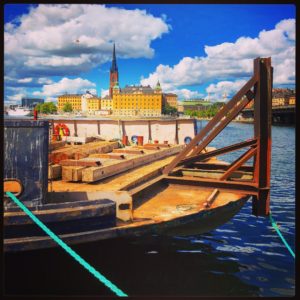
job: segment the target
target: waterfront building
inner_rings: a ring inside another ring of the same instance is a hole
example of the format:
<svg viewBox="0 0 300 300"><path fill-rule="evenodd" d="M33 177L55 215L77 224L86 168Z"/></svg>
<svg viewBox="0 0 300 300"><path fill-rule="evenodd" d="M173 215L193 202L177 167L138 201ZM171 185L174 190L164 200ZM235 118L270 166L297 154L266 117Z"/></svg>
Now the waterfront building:
<svg viewBox="0 0 300 300"><path fill-rule="evenodd" d="M162 97L163 101L162 105L164 108L167 104L168 105L171 107L173 107L177 109L178 107L177 98L178 96L176 94L172 93L163 93L163 99Z"/></svg>
<svg viewBox="0 0 300 300"><path fill-rule="evenodd" d="M101 100L101 110L107 111L110 112L112 111L112 100L108 95L104 97Z"/></svg>
<svg viewBox="0 0 300 300"><path fill-rule="evenodd" d="M119 86L117 82L113 89L113 115L120 116L128 116L151 117L160 117L162 110L162 92L159 81L154 89L149 86L134 86L126 86L123 90Z"/></svg>
<svg viewBox="0 0 300 300"><path fill-rule="evenodd" d="M62 111L64 106L66 103L70 103L72 106L73 111L83 111L87 112L96 111L101 109L101 100L98 96L93 95L87 91L85 94L66 94L59 96L58 97L58 111Z"/></svg>
<svg viewBox="0 0 300 300"><path fill-rule="evenodd" d="M36 98L23 98L22 97L21 102L22 107L34 108L38 103L44 103L44 99Z"/></svg>
<svg viewBox="0 0 300 300"><path fill-rule="evenodd" d="M80 111L81 109L81 100L82 94L66 94L58 96L58 111L62 111L64 106L66 103L70 103L72 106L73 111Z"/></svg>

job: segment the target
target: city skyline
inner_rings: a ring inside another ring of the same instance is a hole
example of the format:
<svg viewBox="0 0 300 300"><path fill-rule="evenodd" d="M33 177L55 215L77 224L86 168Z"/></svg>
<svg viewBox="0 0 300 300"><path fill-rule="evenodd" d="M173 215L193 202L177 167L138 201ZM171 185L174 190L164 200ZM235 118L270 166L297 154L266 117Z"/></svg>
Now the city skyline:
<svg viewBox="0 0 300 300"><path fill-rule="evenodd" d="M56 101L58 95L65 93L82 93L88 90L100 96L107 94L109 87L109 71L111 64L113 42L116 44L116 53L119 71L119 86L138 84L154 86L160 81L163 91L178 94L179 99L204 98L208 96L213 100L220 100L224 93L229 97L239 89L252 73L253 59L258 56L271 56L274 69L274 87L295 87L295 7L291 5L179 5L135 5L131 4L107 5L66 4L62 5L40 5L6 4L4 8L4 81L5 101L19 103L22 97L32 97L43 98L47 101Z"/></svg>

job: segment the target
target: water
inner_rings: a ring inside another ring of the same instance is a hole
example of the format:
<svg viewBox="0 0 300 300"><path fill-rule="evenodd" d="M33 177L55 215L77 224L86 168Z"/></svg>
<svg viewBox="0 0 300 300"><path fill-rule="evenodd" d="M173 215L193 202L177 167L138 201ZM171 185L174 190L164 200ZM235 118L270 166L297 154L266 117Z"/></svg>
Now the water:
<svg viewBox="0 0 300 300"><path fill-rule="evenodd" d="M251 202L249 201L231 221L206 235L167 238L158 236L134 239L108 240L90 244L74 246L75 250L126 293L130 295L200 296L292 296L295 292L295 267L294 260L272 227L268 218L251 216ZM10 294L67 295L113 295L110 291L95 279L61 249L56 248L17 254L5 254L5 293ZM272 126L272 167L271 190L271 211L282 233L294 251L295 249L295 128ZM249 124L231 123L211 145L218 148L250 138L253 134L253 126ZM231 161L235 156L231 153L223 157Z"/></svg>

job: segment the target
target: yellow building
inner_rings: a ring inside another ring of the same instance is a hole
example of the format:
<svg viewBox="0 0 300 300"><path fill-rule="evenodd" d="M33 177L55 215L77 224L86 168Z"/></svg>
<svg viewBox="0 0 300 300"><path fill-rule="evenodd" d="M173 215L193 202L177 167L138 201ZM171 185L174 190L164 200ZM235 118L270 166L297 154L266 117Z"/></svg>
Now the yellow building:
<svg viewBox="0 0 300 300"><path fill-rule="evenodd" d="M177 95L173 93L164 93L163 96L163 106L170 105L168 106L173 107L177 109L178 107L177 99Z"/></svg>
<svg viewBox="0 0 300 300"><path fill-rule="evenodd" d="M107 96L101 99L101 109L104 110L111 111L112 109L112 102L113 102L111 98L108 97L110 96Z"/></svg>
<svg viewBox="0 0 300 300"><path fill-rule="evenodd" d="M127 116L150 117L157 117L161 116L162 108L162 93L161 88L159 82L158 83L154 90L149 86L127 86L123 89L120 89L117 82L113 89L113 96L112 105L113 115L120 116Z"/></svg>
<svg viewBox="0 0 300 300"><path fill-rule="evenodd" d="M58 111L62 111L64 106L66 103L70 103L72 106L73 111L81 111L81 99L82 95L80 94L63 94L65 95L58 96Z"/></svg>
<svg viewBox="0 0 300 300"><path fill-rule="evenodd" d="M64 106L66 103L70 103L72 106L73 111L87 111L91 112L92 111L96 111L101 109L101 99L87 92L86 94L67 94L59 96L58 97L58 111L62 111Z"/></svg>

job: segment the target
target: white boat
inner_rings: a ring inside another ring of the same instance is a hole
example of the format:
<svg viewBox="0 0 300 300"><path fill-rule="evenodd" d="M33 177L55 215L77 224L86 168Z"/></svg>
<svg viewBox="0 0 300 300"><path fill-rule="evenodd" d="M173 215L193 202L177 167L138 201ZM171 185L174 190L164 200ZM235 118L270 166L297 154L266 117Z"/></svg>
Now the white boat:
<svg viewBox="0 0 300 300"><path fill-rule="evenodd" d="M19 106L20 107L9 108L11 109L7 110L7 114L10 116L26 116L31 115L29 114L33 111L28 108L26 108Z"/></svg>

